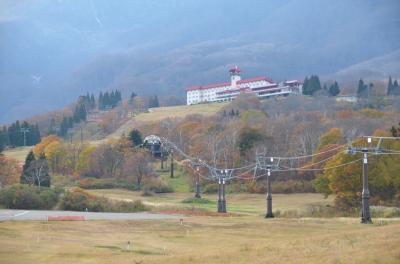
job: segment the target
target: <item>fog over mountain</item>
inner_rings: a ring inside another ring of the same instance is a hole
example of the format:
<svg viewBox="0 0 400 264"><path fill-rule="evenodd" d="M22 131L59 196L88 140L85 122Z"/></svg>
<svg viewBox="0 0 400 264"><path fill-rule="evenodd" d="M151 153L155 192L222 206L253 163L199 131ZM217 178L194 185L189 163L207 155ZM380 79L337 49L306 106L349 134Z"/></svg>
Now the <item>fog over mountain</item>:
<svg viewBox="0 0 400 264"><path fill-rule="evenodd" d="M314 73L343 81L362 77L368 79L381 79L390 76L400 77L400 0L336 0L251 0L247 1L231 0L153 0L141 1L121 0L117 1L101 0L59 1L49 0L1 0L0 8L0 124L66 105L83 93L119 88L124 93L153 94L185 96L184 88L189 85L212 83L227 80L227 67L237 63L244 71L244 77L265 75L277 80L297 78L303 79L305 75Z"/></svg>

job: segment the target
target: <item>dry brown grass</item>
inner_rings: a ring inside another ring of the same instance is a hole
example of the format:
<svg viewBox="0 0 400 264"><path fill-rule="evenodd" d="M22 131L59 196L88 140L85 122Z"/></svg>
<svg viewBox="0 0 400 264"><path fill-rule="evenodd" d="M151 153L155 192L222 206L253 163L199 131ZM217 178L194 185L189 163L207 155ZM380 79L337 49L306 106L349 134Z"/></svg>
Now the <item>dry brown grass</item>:
<svg viewBox="0 0 400 264"><path fill-rule="evenodd" d="M400 263L400 222L393 222L382 226L374 225L360 225L358 219L309 219L305 220L283 219L268 220L258 217L248 216L246 217L208 217L184 218L184 225L180 225L177 220L149 221L124 221L60 222L1 222L0 227L0 263L7 263L120 263L162 263L166 264L175 263L334 263ZM131 241L129 248L126 241Z"/></svg>
<svg viewBox="0 0 400 264"><path fill-rule="evenodd" d="M179 106L165 107L153 108L149 110L149 113L139 114L135 119L142 122L150 122L159 121L166 118L173 117L182 117L193 114L199 114L207 116L213 115L224 107L227 103L211 103L209 104L201 104L186 106L188 105Z"/></svg>
<svg viewBox="0 0 400 264"><path fill-rule="evenodd" d="M10 149L3 151L3 154L7 157L9 157L14 159L20 162L24 162L26 157L31 149L34 147L30 146L27 146L29 147L19 147L12 149Z"/></svg>
<svg viewBox="0 0 400 264"><path fill-rule="evenodd" d="M97 195L113 199L124 200L143 200L145 204L155 207L154 210L162 210L163 207L169 209L171 208L184 209L192 206L190 205L180 203L185 199L189 197L193 197L194 193L177 193L159 194L147 197L143 197L140 192L116 189L103 189L99 190L88 190ZM323 206L328 205L333 205L334 196L331 196L326 199L320 194L306 193L301 193L297 194L273 194L273 209L274 211L278 210L282 212L291 211L295 210L301 212L307 210L308 207L312 205L319 205ZM265 194L260 194L237 193L233 194L227 194L227 210L230 212L253 215L261 215L265 214L266 202ZM204 194L201 196L215 203L194 205L194 207L203 208L212 211L216 211L216 204L217 194Z"/></svg>
<svg viewBox="0 0 400 264"><path fill-rule="evenodd" d="M227 103L210 103L212 104L207 104L189 105L191 106L184 105L180 106L164 107L154 108L150 109L148 113L142 113L135 117L129 120L125 123L113 133L109 135L106 139L97 141L92 141L93 144L99 144L109 139L115 138L119 138L123 134L128 134L133 128L137 127L138 122L147 122L151 123L154 122L158 122L166 118L184 117L188 115L195 114L200 114L205 116L209 116L213 115L223 108Z"/></svg>

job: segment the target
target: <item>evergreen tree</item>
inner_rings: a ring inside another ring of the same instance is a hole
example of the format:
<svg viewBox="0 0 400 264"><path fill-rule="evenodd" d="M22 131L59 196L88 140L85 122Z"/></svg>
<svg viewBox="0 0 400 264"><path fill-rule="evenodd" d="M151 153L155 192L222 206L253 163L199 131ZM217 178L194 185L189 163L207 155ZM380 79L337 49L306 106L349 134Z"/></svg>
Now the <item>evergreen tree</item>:
<svg viewBox="0 0 400 264"><path fill-rule="evenodd" d="M116 92L117 96L117 102L123 101L122 100L122 96L121 92L117 90Z"/></svg>
<svg viewBox="0 0 400 264"><path fill-rule="evenodd" d="M49 169L48 162L44 153L42 152L39 157L39 158L30 162L23 175L23 179L22 179L25 183L32 184L33 184L40 187L50 187L51 179L49 172Z"/></svg>
<svg viewBox="0 0 400 264"><path fill-rule="evenodd" d="M91 109L94 109L96 105L95 98L94 99L94 94L91 94L90 101Z"/></svg>
<svg viewBox="0 0 400 264"><path fill-rule="evenodd" d="M80 107L79 112L80 120L82 121L86 121L87 119L87 111L85 105L86 104L81 104Z"/></svg>
<svg viewBox="0 0 400 264"><path fill-rule="evenodd" d="M10 145L8 134L8 130L7 129L5 125L0 132L0 147L3 151L5 147Z"/></svg>
<svg viewBox="0 0 400 264"><path fill-rule="evenodd" d="M22 144L19 146L22 146L26 144L27 146L31 145L31 140L32 129L30 125L25 121L23 121L21 125L21 130ZM23 132L23 130L25 131L27 132Z"/></svg>
<svg viewBox="0 0 400 264"><path fill-rule="evenodd" d="M309 93L308 89L309 85L309 80L307 75L305 79L304 78L303 87L303 93L304 95L308 95Z"/></svg>
<svg viewBox="0 0 400 264"><path fill-rule="evenodd" d="M321 90L321 84L318 76L316 75L311 75L310 79L306 77L303 84L303 94L306 95L312 95L318 91Z"/></svg>
<svg viewBox="0 0 400 264"><path fill-rule="evenodd" d="M63 137L67 134L69 127L69 118L68 118L64 116L60 125L60 128L59 135Z"/></svg>
<svg viewBox="0 0 400 264"><path fill-rule="evenodd" d="M4 146L8 146L10 145L10 141L7 127L5 126L3 126L2 134L4 145Z"/></svg>
<svg viewBox="0 0 400 264"><path fill-rule="evenodd" d="M4 134L3 136L3 131L0 131L0 156L1 154L1 153L4 149L6 145L5 146Z"/></svg>
<svg viewBox="0 0 400 264"><path fill-rule="evenodd" d="M397 80L395 80L393 86L392 91L392 95L400 95L400 87Z"/></svg>
<svg viewBox="0 0 400 264"><path fill-rule="evenodd" d="M13 123L14 124L10 124L12 125L8 127L8 132L10 143L9 145L14 147L15 145L15 124Z"/></svg>
<svg viewBox="0 0 400 264"><path fill-rule="evenodd" d="M143 143L142 139L142 135L140 131L136 129L133 129L129 134L129 138L132 143L133 143L133 146L138 146L142 144Z"/></svg>
<svg viewBox="0 0 400 264"><path fill-rule="evenodd" d="M68 126L66 127L70 128L73 128L74 122L73 121L73 117L69 117L68 120Z"/></svg>
<svg viewBox="0 0 400 264"><path fill-rule="evenodd" d="M40 128L39 130L39 126L36 122L35 127L34 132L35 130L34 143L33 141L34 145L35 145L39 143L40 143L41 139Z"/></svg>
<svg viewBox="0 0 400 264"><path fill-rule="evenodd" d="M3 150L4 150L5 146L5 141L4 143L3 138L2 131L0 131L0 155Z"/></svg>
<svg viewBox="0 0 400 264"><path fill-rule="evenodd" d="M154 97L150 97L149 102L149 108L154 108L159 107L159 103L157 95L152 96Z"/></svg>
<svg viewBox="0 0 400 264"><path fill-rule="evenodd" d="M51 118L49 126L48 132L49 136L51 134L56 134L56 122L54 118Z"/></svg>
<svg viewBox="0 0 400 264"><path fill-rule="evenodd" d="M318 91L321 90L321 84L318 76L316 75L311 77L314 77L310 80L312 80L313 93L311 94L313 94Z"/></svg>
<svg viewBox="0 0 400 264"><path fill-rule="evenodd" d="M75 106L75 111L74 109L73 117L74 123L79 123L80 119L79 108L81 106L76 105L78 106Z"/></svg>
<svg viewBox="0 0 400 264"><path fill-rule="evenodd" d="M399 121L398 127L392 126L391 130L390 130L392 134L393 137L400 137L400 123Z"/></svg>
<svg viewBox="0 0 400 264"><path fill-rule="evenodd" d="M84 103L79 103L75 108L73 116L73 119L75 123L79 123L81 121L86 121L87 115L87 113L86 108Z"/></svg>
<svg viewBox="0 0 400 264"><path fill-rule="evenodd" d="M28 131L30 132L26 133L26 145L29 146L35 145L37 135L36 134L36 129L35 125L28 125L27 128L28 126Z"/></svg>
<svg viewBox="0 0 400 264"><path fill-rule="evenodd" d="M393 88L393 84L391 76L389 76L389 80L387 90L387 95L394 95L392 94L393 90L392 92Z"/></svg>
<svg viewBox="0 0 400 264"><path fill-rule="evenodd" d="M110 95L110 103L111 107L115 107L116 105L117 99L116 101L116 96L114 91L112 91Z"/></svg>
<svg viewBox="0 0 400 264"><path fill-rule="evenodd" d="M330 96L336 96L340 93L340 89L337 82L336 81L331 85L330 86L328 91Z"/></svg>
<svg viewBox="0 0 400 264"><path fill-rule="evenodd" d="M357 94L357 96L361 98L362 97L366 98L368 95L368 87L361 78L358 83Z"/></svg>
<svg viewBox="0 0 400 264"><path fill-rule="evenodd" d="M24 139L23 132L21 132L21 126L19 121L17 120L15 124L15 135L14 140L15 138L14 145L15 146L23 146L24 142Z"/></svg>
<svg viewBox="0 0 400 264"><path fill-rule="evenodd" d="M3 140L5 146L10 146L14 147L23 146L26 139L26 145L29 146L37 144L40 140L40 133L38 125L31 125L25 121L21 124L17 121L7 128L5 126L2 133L4 138ZM24 137L24 132L25 134L25 140Z"/></svg>
<svg viewBox="0 0 400 264"><path fill-rule="evenodd" d="M23 184L29 184L29 177L28 172L29 168L31 165L34 160L35 162L35 157L33 151L30 151L27 156L25 160L25 162L23 166L23 170L20 179L20 183Z"/></svg>
<svg viewBox="0 0 400 264"><path fill-rule="evenodd" d="M134 99L137 95L135 92L132 92L129 100L130 103L133 103Z"/></svg>
<svg viewBox="0 0 400 264"><path fill-rule="evenodd" d="M104 97L102 92L100 92L98 102L98 108L99 110L103 110L104 108Z"/></svg>
<svg viewBox="0 0 400 264"><path fill-rule="evenodd" d="M107 110L111 107L111 103L110 96L108 92L107 91L104 95L103 101L104 105L104 109L108 109Z"/></svg>

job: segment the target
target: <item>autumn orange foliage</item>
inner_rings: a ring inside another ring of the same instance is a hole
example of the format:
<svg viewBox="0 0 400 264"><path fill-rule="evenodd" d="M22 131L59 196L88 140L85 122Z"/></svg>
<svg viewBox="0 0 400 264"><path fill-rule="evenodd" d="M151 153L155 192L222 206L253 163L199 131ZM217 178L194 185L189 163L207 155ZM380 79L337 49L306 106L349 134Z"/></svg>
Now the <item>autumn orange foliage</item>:
<svg viewBox="0 0 400 264"><path fill-rule="evenodd" d="M42 138L40 143L34 146L33 151L36 157L39 157L41 153L45 153L45 151L46 147L55 142L57 142L61 143L62 141L62 139L55 135L49 135L49 136Z"/></svg>

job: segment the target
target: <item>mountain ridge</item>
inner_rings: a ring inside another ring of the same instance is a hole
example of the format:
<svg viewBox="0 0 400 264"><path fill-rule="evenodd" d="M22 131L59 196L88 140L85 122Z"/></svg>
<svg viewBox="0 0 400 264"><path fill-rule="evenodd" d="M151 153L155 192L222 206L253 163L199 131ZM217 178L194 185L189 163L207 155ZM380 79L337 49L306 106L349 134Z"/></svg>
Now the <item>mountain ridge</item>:
<svg viewBox="0 0 400 264"><path fill-rule="evenodd" d="M240 1L184 1L180 0L154 1L120 1L114 4L106 0L73 2L41 0L34 3L30 1L13 2L5 0L0 5L0 36L8 40L0 45L0 94L7 94L7 99L2 98L0 104L0 124L41 112L56 109L73 101L81 93L118 89L128 94L132 91L146 95L157 93L161 95L172 94L184 97L184 87L192 85L213 83L228 80L227 68L237 63L244 70L243 77L263 76L267 75L275 80L302 79L308 74L332 75L359 63L387 55L399 49L400 19L396 13L400 8L400 2L393 0L378 1L327 1L301 0L269 1L254 0L245 5ZM365 75L356 78L369 77Z"/></svg>

